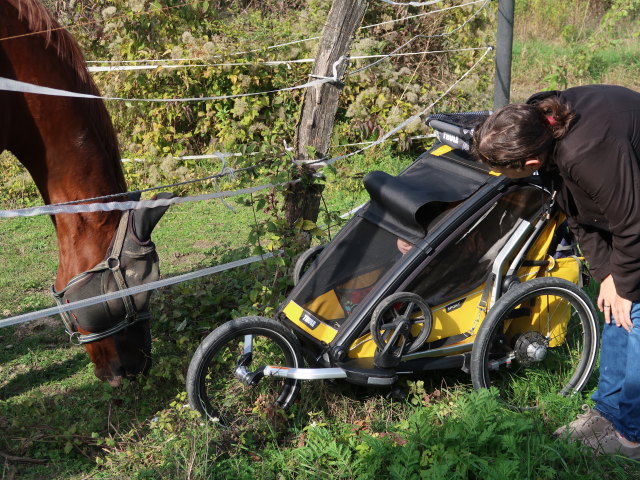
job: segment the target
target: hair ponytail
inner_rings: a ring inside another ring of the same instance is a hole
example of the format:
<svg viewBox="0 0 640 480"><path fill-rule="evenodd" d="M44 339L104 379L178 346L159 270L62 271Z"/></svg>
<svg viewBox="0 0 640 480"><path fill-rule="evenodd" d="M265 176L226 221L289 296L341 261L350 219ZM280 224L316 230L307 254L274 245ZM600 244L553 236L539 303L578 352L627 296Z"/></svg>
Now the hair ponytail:
<svg viewBox="0 0 640 480"><path fill-rule="evenodd" d="M553 139L558 140L564 138L568 132L576 115L570 105L560 100L556 95L543 99L534 105L541 110L548 121L553 134Z"/></svg>
<svg viewBox="0 0 640 480"><path fill-rule="evenodd" d="M555 142L565 137L570 129L576 116L570 105L565 103L556 96L552 95L539 101L525 104L510 104L500 108L475 129L473 142L471 147L472 153L478 160L491 166L515 168L523 168L528 158L538 158L544 163L552 160Z"/></svg>

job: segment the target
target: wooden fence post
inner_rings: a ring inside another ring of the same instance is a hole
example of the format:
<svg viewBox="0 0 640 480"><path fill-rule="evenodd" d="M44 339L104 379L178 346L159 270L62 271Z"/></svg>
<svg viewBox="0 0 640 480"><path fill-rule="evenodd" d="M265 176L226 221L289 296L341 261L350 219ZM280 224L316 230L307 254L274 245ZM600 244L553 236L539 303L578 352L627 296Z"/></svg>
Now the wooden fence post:
<svg viewBox="0 0 640 480"><path fill-rule="evenodd" d="M284 214L290 226L300 218L316 221L319 211L320 200L323 186L313 182L313 174L318 166L305 164L304 161L313 161L323 158L327 155L344 77L349 61L349 52L355 33L361 24L369 0L334 0L331 8L320 40L312 73L312 79L330 77L336 80L306 89L300 116L297 124L294 150L297 161L303 160L300 182L291 185L285 192Z"/></svg>

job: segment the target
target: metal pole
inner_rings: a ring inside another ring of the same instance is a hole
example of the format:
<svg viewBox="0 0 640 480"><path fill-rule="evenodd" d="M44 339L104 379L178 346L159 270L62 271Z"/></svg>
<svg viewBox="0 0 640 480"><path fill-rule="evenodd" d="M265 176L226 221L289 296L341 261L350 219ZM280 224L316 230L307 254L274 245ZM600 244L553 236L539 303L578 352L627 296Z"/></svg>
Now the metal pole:
<svg viewBox="0 0 640 480"><path fill-rule="evenodd" d="M511 70L512 60L513 30L515 0L498 0L498 22L496 48L494 91L494 110L509 103L510 97Z"/></svg>

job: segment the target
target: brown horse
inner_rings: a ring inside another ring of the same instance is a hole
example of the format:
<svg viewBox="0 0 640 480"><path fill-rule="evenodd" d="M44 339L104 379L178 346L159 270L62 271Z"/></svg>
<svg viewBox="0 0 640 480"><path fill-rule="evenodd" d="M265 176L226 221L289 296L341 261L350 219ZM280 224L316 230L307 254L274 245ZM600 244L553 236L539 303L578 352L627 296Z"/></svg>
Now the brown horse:
<svg viewBox="0 0 640 480"><path fill-rule="evenodd" d="M116 134L105 106L101 100L84 99L0 91L0 150L10 150L30 173L46 203L59 203L127 192L127 187L121 166ZM68 302L158 279L157 256L149 235L164 209L107 212L56 215L51 217L56 229L59 251L59 264L53 290L59 293L59 302ZM37 0L0 0L0 77L81 93L99 94L86 68L83 56L76 42ZM150 365L149 292L70 312L63 316L68 332L81 340L95 366L95 375L115 386L119 385L122 378L148 372ZM115 200L126 200L125 194ZM114 235L119 228L122 234Z"/></svg>

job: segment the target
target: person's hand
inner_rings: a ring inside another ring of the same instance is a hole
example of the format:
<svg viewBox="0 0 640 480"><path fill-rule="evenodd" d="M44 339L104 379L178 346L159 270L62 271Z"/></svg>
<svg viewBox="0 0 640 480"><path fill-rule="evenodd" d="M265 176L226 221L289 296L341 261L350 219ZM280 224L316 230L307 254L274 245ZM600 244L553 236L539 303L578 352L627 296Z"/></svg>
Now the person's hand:
<svg viewBox="0 0 640 480"><path fill-rule="evenodd" d="M601 282L597 305L600 311L604 313L605 321L608 325L611 321L612 317L618 327L623 327L628 333L634 327L630 317L632 302L618 295L613 278L610 274Z"/></svg>
<svg viewBox="0 0 640 480"><path fill-rule="evenodd" d="M403 255L410 251L413 246L414 245L400 238L398 238L397 241L397 247L398 249L402 254Z"/></svg>

